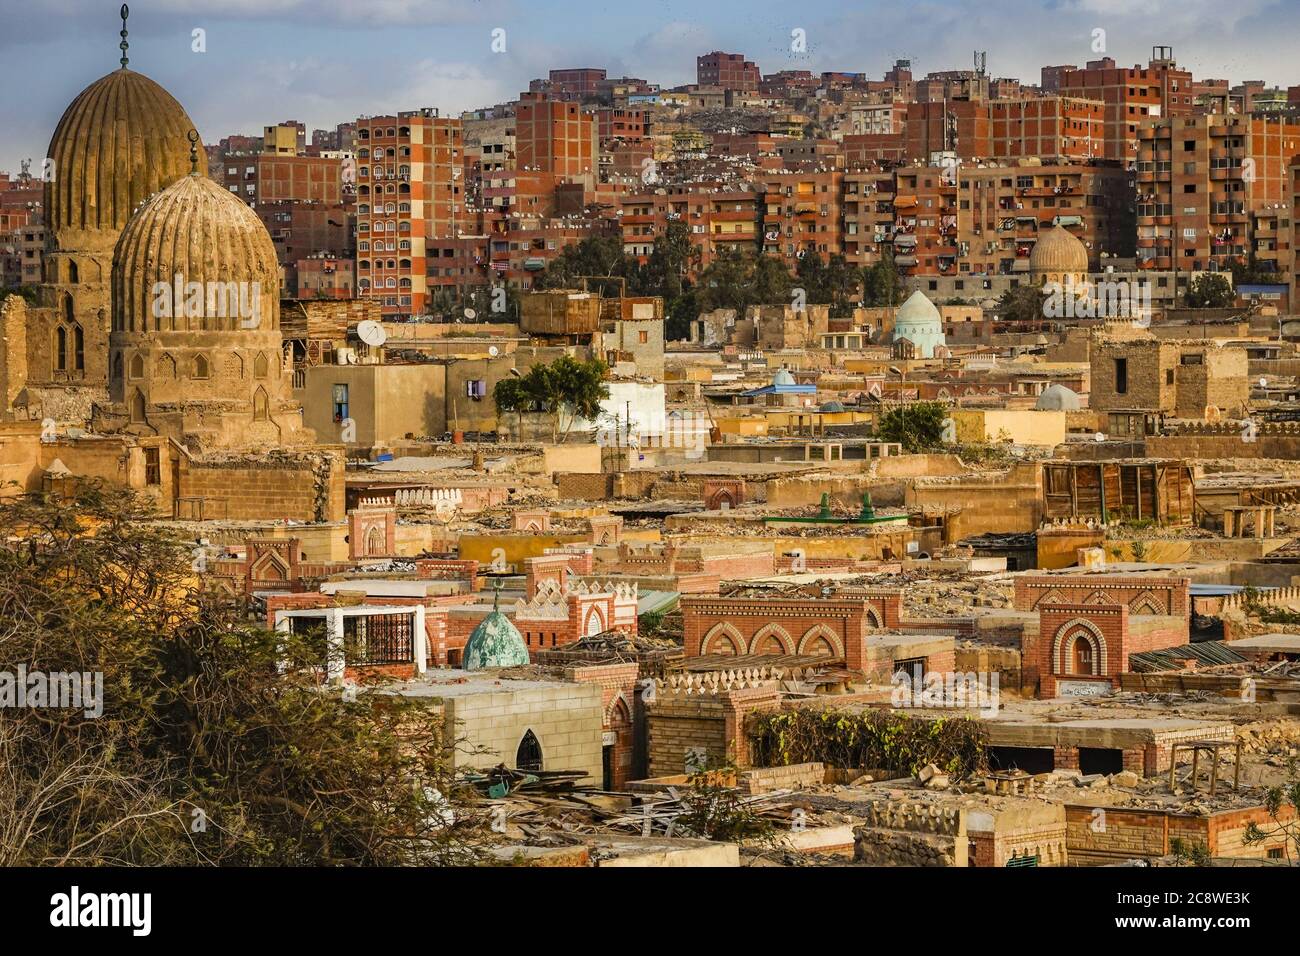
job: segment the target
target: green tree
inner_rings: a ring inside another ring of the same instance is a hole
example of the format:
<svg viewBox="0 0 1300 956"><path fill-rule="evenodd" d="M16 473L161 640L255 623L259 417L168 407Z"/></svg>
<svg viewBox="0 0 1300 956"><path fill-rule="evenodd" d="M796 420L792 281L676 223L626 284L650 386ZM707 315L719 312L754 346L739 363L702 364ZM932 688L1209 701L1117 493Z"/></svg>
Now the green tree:
<svg viewBox="0 0 1300 956"><path fill-rule="evenodd" d="M1234 260L1231 265L1232 282L1234 287L1246 284L1276 284L1285 279L1278 272L1266 269L1262 267L1254 252L1250 252L1245 262Z"/></svg>
<svg viewBox="0 0 1300 956"><path fill-rule="evenodd" d="M753 258L752 272L750 282L753 295L753 303L770 304L789 302L794 284L789 270L781 260L773 256L761 254Z"/></svg>
<svg viewBox="0 0 1300 956"><path fill-rule="evenodd" d="M796 286L803 289L808 303L817 304L828 304L830 299L826 262L816 252L808 251L797 262L795 273Z"/></svg>
<svg viewBox="0 0 1300 956"><path fill-rule="evenodd" d="M595 422L601 414L601 402L610 395L606 380L609 369L605 362L598 360L581 361L565 354L551 363L534 365L522 377L502 379L493 387L493 397L498 413L533 411L552 412L553 440L560 441L566 438L577 417ZM561 431L561 419L567 419Z"/></svg>
<svg viewBox="0 0 1300 956"><path fill-rule="evenodd" d="M906 291L901 278L898 273L892 253L885 251L877 262L863 270L863 296L865 304L871 307L889 307L899 305L906 297Z"/></svg>
<svg viewBox="0 0 1300 956"><path fill-rule="evenodd" d="M638 275L637 290L640 294L664 297L666 306L682 295L688 274L692 271L693 264L698 258L697 250L691 245L689 229L685 223L675 221L669 223L666 232L656 238L646 264Z"/></svg>
<svg viewBox="0 0 1300 956"><path fill-rule="evenodd" d="M839 254L829 256L825 273L825 283L827 298L830 308L830 317L845 317L851 315L854 303L860 292L861 280L861 273L848 264L844 256Z"/></svg>
<svg viewBox="0 0 1300 956"><path fill-rule="evenodd" d="M519 440L523 439L523 412L533 410L534 400L523 380L519 378L510 377L501 379L493 386L493 400L498 416L514 412L517 416Z"/></svg>
<svg viewBox="0 0 1300 956"><path fill-rule="evenodd" d="M1244 844L1252 846L1280 843L1286 860L1293 863L1300 858L1300 776L1297 772L1297 763L1293 759L1288 766L1288 782L1282 786L1269 787L1265 793L1264 804L1272 822L1262 826L1253 822L1248 824L1243 839Z"/></svg>
<svg viewBox="0 0 1300 956"><path fill-rule="evenodd" d="M885 411L880 418L877 429L880 440L900 444L907 453L918 453L940 448L943 442L944 424L948 416L948 407L941 402L927 401L898 406Z"/></svg>
<svg viewBox="0 0 1300 956"><path fill-rule="evenodd" d="M563 248L540 276L538 284L541 289L558 289L579 287L582 277L614 277L635 278L636 264L624 254L621 239L607 236L592 236Z"/></svg>
<svg viewBox="0 0 1300 956"><path fill-rule="evenodd" d="M1020 285L1006 289L998 299L997 313L1003 320L1022 323L1042 322L1045 318L1045 307L1048 295L1042 288L1032 285Z"/></svg>
<svg viewBox="0 0 1300 956"><path fill-rule="evenodd" d="M367 694L350 703L323 686L325 647L320 634L276 633L254 623L250 609L199 590L201 568L191 546L156 525L146 505L123 492L85 483L69 496L26 495L0 502L0 644L6 671L25 665L28 674L101 674L100 708L7 708L0 724L0 865L379 865L471 862L481 842L481 819L454 788L446 741L435 731L433 715L414 701Z"/></svg>
<svg viewBox="0 0 1300 956"><path fill-rule="evenodd" d="M1188 308L1210 308L1217 309L1230 308L1235 300L1235 293L1232 284L1225 275L1217 273L1202 273L1190 281L1184 300L1185 304Z"/></svg>
<svg viewBox="0 0 1300 956"><path fill-rule="evenodd" d="M665 338L670 341L689 340L691 325L698 317L699 309L697 291L692 287L686 287L681 294L670 302L665 302Z"/></svg>
<svg viewBox="0 0 1300 956"><path fill-rule="evenodd" d="M753 284L754 267L752 258L734 250L728 250L716 257L702 273L698 287L700 310L706 312L721 308L733 309L739 317L743 315L747 307L755 301L755 292Z"/></svg>

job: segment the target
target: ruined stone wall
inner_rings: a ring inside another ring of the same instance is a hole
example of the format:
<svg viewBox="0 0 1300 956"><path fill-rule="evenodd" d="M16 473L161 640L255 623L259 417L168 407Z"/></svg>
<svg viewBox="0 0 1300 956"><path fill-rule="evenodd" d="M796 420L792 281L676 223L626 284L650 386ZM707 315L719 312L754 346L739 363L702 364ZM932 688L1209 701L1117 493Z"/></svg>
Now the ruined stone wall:
<svg viewBox="0 0 1300 956"><path fill-rule="evenodd" d="M13 416L14 400L27 384L27 328L28 314L27 303L21 296L0 294L0 420L11 420Z"/></svg>
<svg viewBox="0 0 1300 956"><path fill-rule="evenodd" d="M237 520L259 520L281 518L310 522L338 521L345 518L344 463L340 455L330 452L317 452L305 455L279 454L263 458L243 457L181 460L181 497L205 499L205 516Z"/></svg>
<svg viewBox="0 0 1300 956"><path fill-rule="evenodd" d="M863 805L866 822L854 830L855 841L854 860L860 863L879 866L963 867L969 866L969 841L965 811L959 808L939 806L909 801L877 800Z"/></svg>
<svg viewBox="0 0 1300 956"><path fill-rule="evenodd" d="M1206 408L1216 408L1223 417L1235 418L1244 415L1249 404L1248 355L1243 348L1210 346L1206 348L1183 348L1182 354L1196 353L1202 356L1202 364L1185 365L1180 361L1175 367L1176 403L1175 412L1179 418L1200 419L1206 417Z"/></svg>

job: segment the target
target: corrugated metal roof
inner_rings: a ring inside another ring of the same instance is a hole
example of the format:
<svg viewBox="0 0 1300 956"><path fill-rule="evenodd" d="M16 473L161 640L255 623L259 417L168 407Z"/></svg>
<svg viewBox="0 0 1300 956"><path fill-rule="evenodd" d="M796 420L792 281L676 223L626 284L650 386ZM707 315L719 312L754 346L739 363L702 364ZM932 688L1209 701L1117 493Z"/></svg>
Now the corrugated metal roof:
<svg viewBox="0 0 1300 956"><path fill-rule="evenodd" d="M1207 666L1245 662L1246 658L1221 641L1205 641L1173 648L1129 654L1129 666L1133 672L1142 673L1180 669L1184 661L1193 660Z"/></svg>

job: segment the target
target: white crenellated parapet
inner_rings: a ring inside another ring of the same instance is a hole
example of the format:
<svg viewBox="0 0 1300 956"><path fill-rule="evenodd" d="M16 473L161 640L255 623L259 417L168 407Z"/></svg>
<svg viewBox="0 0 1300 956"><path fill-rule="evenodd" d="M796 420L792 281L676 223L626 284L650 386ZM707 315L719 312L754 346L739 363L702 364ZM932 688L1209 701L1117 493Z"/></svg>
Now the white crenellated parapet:
<svg viewBox="0 0 1300 956"><path fill-rule="evenodd" d="M664 679L656 680L656 692L671 697L691 697L710 696L741 689L779 686L779 681L766 676L768 668L747 668L715 672L673 674Z"/></svg>
<svg viewBox="0 0 1300 956"><path fill-rule="evenodd" d="M418 507L436 507L439 503L447 502L458 507L462 504L463 496L461 489L457 488L408 488L398 489L394 492L393 501L397 506Z"/></svg>

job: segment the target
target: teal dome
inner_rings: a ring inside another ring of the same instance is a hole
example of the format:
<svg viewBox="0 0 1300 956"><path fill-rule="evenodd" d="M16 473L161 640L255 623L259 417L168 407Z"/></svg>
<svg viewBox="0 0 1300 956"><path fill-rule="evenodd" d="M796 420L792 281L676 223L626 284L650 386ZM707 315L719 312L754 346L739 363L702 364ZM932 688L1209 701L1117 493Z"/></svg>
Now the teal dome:
<svg viewBox="0 0 1300 956"><path fill-rule="evenodd" d="M896 342L905 339L915 345L919 358L934 358L934 348L946 345L940 312L923 293L917 289L899 309L895 318L892 341Z"/></svg>
<svg viewBox="0 0 1300 956"><path fill-rule="evenodd" d="M470 636L464 648L462 666L466 670L482 670L526 665L530 663L530 657L522 636L517 628L495 605L493 611L483 619Z"/></svg>

